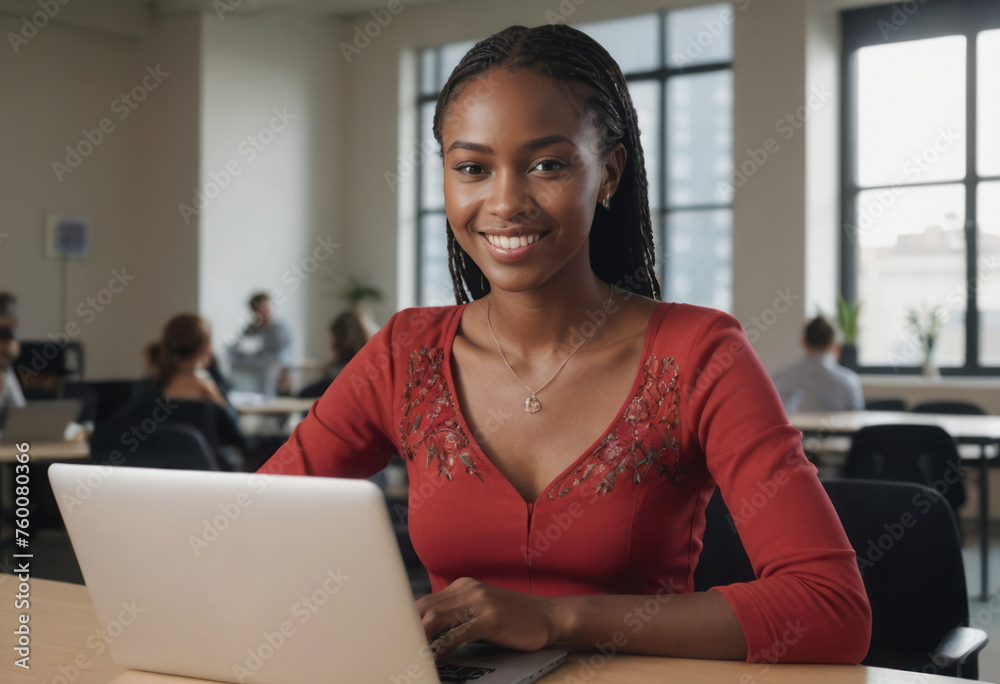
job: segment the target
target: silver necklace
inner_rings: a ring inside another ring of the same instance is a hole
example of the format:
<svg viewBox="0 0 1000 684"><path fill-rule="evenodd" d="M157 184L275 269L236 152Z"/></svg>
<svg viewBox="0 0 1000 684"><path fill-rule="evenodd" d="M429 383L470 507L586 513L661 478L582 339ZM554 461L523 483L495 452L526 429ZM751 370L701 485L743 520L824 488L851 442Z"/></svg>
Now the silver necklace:
<svg viewBox="0 0 1000 684"><path fill-rule="evenodd" d="M610 285L611 289L608 300L604 307L601 320L587 337L562 363L542 386L536 390L532 390L519 378L507 359L501 347L493 329L490 318L491 296L487 302L486 319L490 331L499 352L505 364L517 380L530 392L530 396L525 400L525 413L536 413L541 410L541 404L536 395L550 383L569 361L593 336L596 332L606 321L613 298L614 287Z"/></svg>

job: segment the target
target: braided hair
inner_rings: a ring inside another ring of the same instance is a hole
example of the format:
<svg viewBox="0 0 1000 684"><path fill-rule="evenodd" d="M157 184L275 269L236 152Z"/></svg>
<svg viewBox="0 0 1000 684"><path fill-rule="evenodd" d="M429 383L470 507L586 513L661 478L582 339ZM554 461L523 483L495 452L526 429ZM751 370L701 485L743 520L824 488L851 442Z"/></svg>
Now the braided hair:
<svg viewBox="0 0 1000 684"><path fill-rule="evenodd" d="M559 81L583 83L590 88L583 105L601 130L601 154L606 157L620 142L625 147L627 158L612 208L607 210L598 204L589 236L591 268L599 278L628 291L656 299L660 299L660 287L654 267L655 257L644 157L640 142L637 114L620 67L602 46L583 32L565 25L544 25L533 28L511 26L477 43L460 61L445 84L438 99L433 120L433 134L443 153L442 126L450 105L470 81L495 69L504 68L509 72L519 69L527 69ZM457 302L464 303L480 298L490 291L490 286L479 267L456 241L450 222L446 221L449 262Z"/></svg>

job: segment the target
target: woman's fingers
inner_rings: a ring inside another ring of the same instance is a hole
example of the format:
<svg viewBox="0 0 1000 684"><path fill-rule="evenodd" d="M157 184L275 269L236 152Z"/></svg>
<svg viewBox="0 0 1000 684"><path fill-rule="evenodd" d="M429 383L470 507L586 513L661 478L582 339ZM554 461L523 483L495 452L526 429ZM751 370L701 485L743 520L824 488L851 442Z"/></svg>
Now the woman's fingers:
<svg viewBox="0 0 1000 684"><path fill-rule="evenodd" d="M477 615L475 609L466 602L457 600L444 602L438 605L428 608L422 612L421 621L428 639L435 639L442 634L458 627L474 619Z"/></svg>
<svg viewBox="0 0 1000 684"><path fill-rule="evenodd" d="M479 640L482 636L482 621L474 617L445 632L431 642L430 647L434 656L438 660L446 658L456 649L463 644Z"/></svg>
<svg viewBox="0 0 1000 684"><path fill-rule="evenodd" d="M479 593L470 591L477 583L473 580L466 578L460 578L438 593L425 596L417 600L416 605L428 638L430 639L467 621L475 615L475 607L480 598Z"/></svg>

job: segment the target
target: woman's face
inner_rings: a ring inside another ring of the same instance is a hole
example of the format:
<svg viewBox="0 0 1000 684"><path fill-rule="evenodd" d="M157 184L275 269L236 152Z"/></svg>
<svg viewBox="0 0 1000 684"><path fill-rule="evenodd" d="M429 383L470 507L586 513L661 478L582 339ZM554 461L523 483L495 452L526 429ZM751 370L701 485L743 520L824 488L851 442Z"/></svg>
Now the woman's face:
<svg viewBox="0 0 1000 684"><path fill-rule="evenodd" d="M597 203L615 190L625 159L625 149L619 145L606 160L600 155L600 130L583 110L580 85L563 83L524 69L509 73L498 69L468 83L451 103L442 125L445 209L457 241L482 270L493 288L523 292L548 282L558 274L590 274L588 238Z"/></svg>

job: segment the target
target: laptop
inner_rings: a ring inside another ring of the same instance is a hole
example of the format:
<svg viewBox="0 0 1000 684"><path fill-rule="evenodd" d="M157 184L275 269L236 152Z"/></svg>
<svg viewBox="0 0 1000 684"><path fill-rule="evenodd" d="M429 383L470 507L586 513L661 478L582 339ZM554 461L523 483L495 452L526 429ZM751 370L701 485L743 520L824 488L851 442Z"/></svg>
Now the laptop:
<svg viewBox="0 0 1000 684"><path fill-rule="evenodd" d="M567 654L558 648L525 654L477 644L462 646L440 670L430 653L381 491L365 480L60 464L51 465L49 477L113 661L126 668L230 682L260 684L351 682L398 684L474 681L481 684L528 684L558 666Z"/></svg>
<svg viewBox="0 0 1000 684"><path fill-rule="evenodd" d="M26 443L55 442L64 441L66 429L69 423L76 421L80 414L82 402L75 399L69 400L56 400L28 401L24 407L11 406L7 413L6 421L2 428L2 436L0 442L5 445Z"/></svg>

